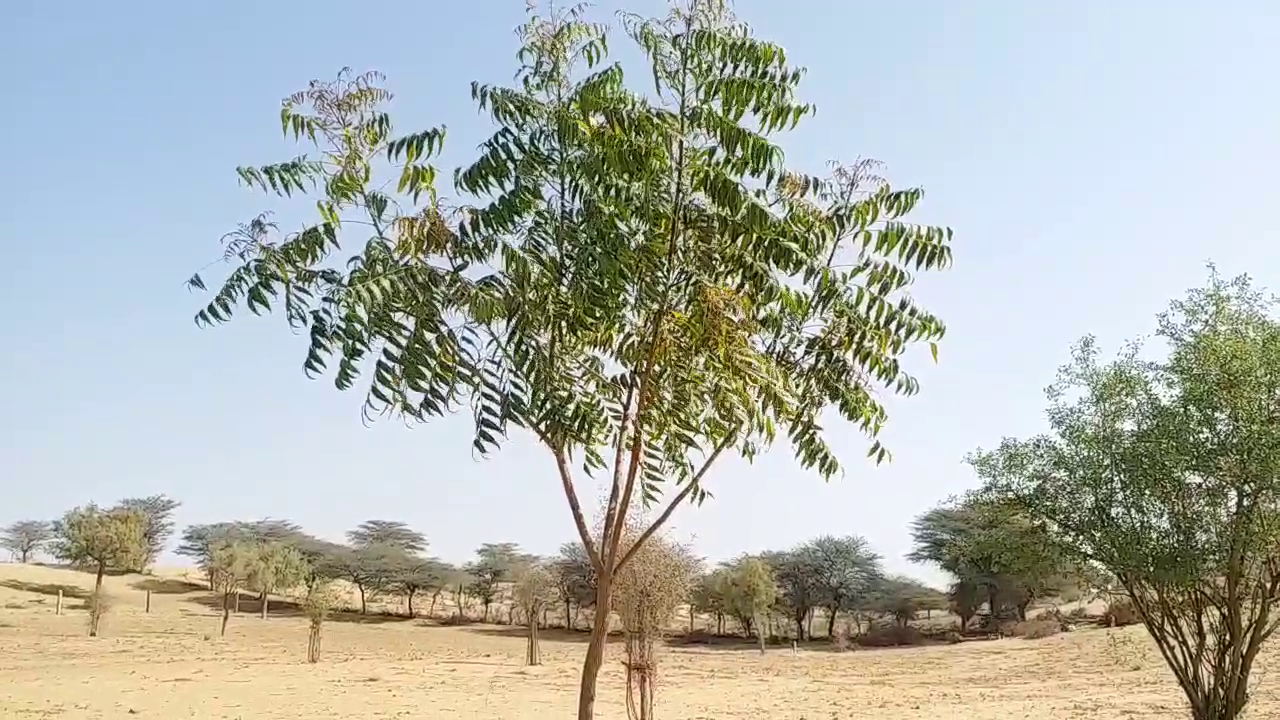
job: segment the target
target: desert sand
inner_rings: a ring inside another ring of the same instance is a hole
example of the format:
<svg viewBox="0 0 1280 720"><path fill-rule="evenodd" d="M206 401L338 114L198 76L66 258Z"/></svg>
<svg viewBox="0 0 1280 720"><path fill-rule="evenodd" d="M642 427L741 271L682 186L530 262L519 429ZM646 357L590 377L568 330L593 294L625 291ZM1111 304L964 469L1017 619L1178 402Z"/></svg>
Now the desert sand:
<svg viewBox="0 0 1280 720"><path fill-rule="evenodd" d="M308 622L285 607L264 622L251 609L232 618L226 638L218 639L218 615L209 594L179 581L131 576L106 579L115 604L99 638L88 638L82 597L93 582L88 574L40 566L0 565L0 718L129 718L230 720L433 718L522 720L574 717L582 638L548 632L542 643L544 666L523 668L524 640L518 628L483 625L444 628L425 621L372 616L362 623L345 618L326 623L322 663L304 663ZM1182 698L1154 647L1140 628L1083 630L1040 640L1011 639L919 648L848 651L772 649L763 657L747 648L670 647L663 652L657 716L680 720L773 719L991 719L1184 718ZM619 646L613 646L600 683L599 718L625 718ZM1252 717L1280 716L1280 697L1268 680L1267 668L1278 666L1273 649L1257 669ZM65 614L53 612L58 586L67 594ZM151 612L145 613L143 587L154 587Z"/></svg>

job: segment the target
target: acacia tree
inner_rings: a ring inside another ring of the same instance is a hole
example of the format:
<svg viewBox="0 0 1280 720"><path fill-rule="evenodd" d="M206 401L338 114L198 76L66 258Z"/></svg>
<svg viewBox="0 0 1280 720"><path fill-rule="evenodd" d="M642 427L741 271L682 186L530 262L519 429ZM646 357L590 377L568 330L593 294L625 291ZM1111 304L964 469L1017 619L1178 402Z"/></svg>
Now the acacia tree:
<svg viewBox="0 0 1280 720"><path fill-rule="evenodd" d="M419 593L429 592L433 593L432 613L439 592L445 588L451 567L436 558L423 558L413 555L406 554L394 569L390 585L391 590L404 596L406 600L406 611L409 617L415 617L414 599Z"/></svg>
<svg viewBox="0 0 1280 720"><path fill-rule="evenodd" d="M564 543L560 548L559 555L551 561L551 568L559 602L563 604L565 625L566 629L574 629L575 609L591 607L595 597L595 587L594 572L591 561L580 542Z"/></svg>
<svg viewBox="0 0 1280 720"><path fill-rule="evenodd" d="M511 582L516 571L528 564L528 557L520 553L516 543L485 543L476 552L477 560L464 566L471 579L468 589L472 596L480 600L483 610L482 622L488 622L490 609L494 601L499 598L504 584Z"/></svg>
<svg viewBox="0 0 1280 720"><path fill-rule="evenodd" d="M683 502L705 498L702 480L721 455L754 456L783 434L802 465L830 478L840 471L819 419L829 406L872 437L870 455L880 462L889 454L875 439L888 418L876 390L913 394L918 386L898 362L911 343L940 340L944 326L905 293L916 272L950 264L950 231L905 222L922 193L867 181L866 165L838 169L828 180L789 170L775 138L814 110L795 96L802 75L779 46L755 39L720 0L689 0L656 20L622 14L622 26L649 63L639 75L656 83L648 97L633 92L620 64L607 62L607 27L587 22L580 7L531 18L521 32L521 66L515 87L473 85L472 98L497 126L475 161L454 173L455 202L440 198L431 161L444 139L441 127L397 138L382 104L390 97L376 73L315 83L285 101L280 117L286 133L314 144L318 154L239 171L244 183L284 195L320 190L318 223L282 238L265 215L226 236L226 255L236 266L196 322L224 323L242 303L257 314L279 305L291 324L310 333L306 370L315 375L334 363L339 388L353 387L360 367L373 366L365 412L425 420L468 404L475 415L475 449L487 454L515 429L530 431L548 450L596 577L596 607L610 608L614 576ZM608 474L608 499L601 535L592 537L574 485L578 468ZM583 668L578 717L591 718L609 618L597 612ZM621 551L620 536L632 502L666 504L630 551ZM384 191L387 164L392 167L395 193Z"/></svg>
<svg viewBox="0 0 1280 720"><path fill-rule="evenodd" d="M32 520L16 521L0 531L0 547L10 551L20 563L27 563L33 554L39 551L51 541L54 537L52 524L46 521Z"/></svg>
<svg viewBox="0 0 1280 720"><path fill-rule="evenodd" d="M106 570L126 570L136 567L148 550L145 534L146 518L140 511L131 508L119 507L103 509L91 504L69 511L53 525L54 540L51 549L55 557L77 566L88 568L96 574L91 604L89 635L96 638L104 604L102 586Z"/></svg>
<svg viewBox="0 0 1280 720"><path fill-rule="evenodd" d="M1071 586L1080 584L1080 573L1052 536L1009 503L975 496L925 512L914 520L911 527L914 549L907 557L910 561L934 563L966 584L982 590L992 617L1008 612L1025 621L1028 606L1035 600L1054 596Z"/></svg>
<svg viewBox="0 0 1280 720"><path fill-rule="evenodd" d="M136 572L143 572L153 564L162 552L174 533L174 524L173 515L181 503L162 494L138 498L127 498L118 503L122 507L135 509L141 512L146 521L144 533L147 544L147 553L138 567L129 569Z"/></svg>
<svg viewBox="0 0 1280 720"><path fill-rule="evenodd" d="M420 554L427 550L427 541L423 534L410 528L406 523L386 520L368 520L347 533L347 537L352 546L358 548L376 546L398 548L409 554Z"/></svg>
<svg viewBox="0 0 1280 720"><path fill-rule="evenodd" d="M838 537L830 536L821 536L791 551L806 558L804 566L812 575L812 585L818 596L819 604L825 608L827 613L827 637L833 637L836 623L839 613L868 598L882 575L879 555L872 551L868 542L863 538L855 536Z"/></svg>
<svg viewBox="0 0 1280 720"><path fill-rule="evenodd" d="M1132 344L1113 362L1103 362L1091 337L1081 342L1049 393L1051 433L1023 441L1007 439L994 451L976 453L970 460L993 496L1013 500L1057 534L1082 562L1095 563L1115 577L1128 595L1188 699L1195 720L1233 720L1247 705L1249 676L1261 647L1280 626L1274 607L1280 596L1280 405L1280 323L1273 314L1276 301L1254 289L1246 276L1227 281L1212 270L1207 286L1189 292L1160 316L1157 335L1169 347L1166 359L1154 362L1139 357L1140 346Z"/></svg>

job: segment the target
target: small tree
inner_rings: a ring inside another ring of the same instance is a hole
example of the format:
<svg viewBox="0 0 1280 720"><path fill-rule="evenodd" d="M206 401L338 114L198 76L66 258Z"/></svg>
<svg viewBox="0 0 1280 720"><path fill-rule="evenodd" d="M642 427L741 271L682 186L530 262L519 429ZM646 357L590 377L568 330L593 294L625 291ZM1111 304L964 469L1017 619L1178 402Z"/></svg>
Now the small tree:
<svg viewBox="0 0 1280 720"><path fill-rule="evenodd" d="M477 560L467 565L465 569L472 579L468 591L481 602L483 610L482 622L488 622L490 608L494 601L500 596L503 585L511 581L514 571L524 564L527 558L520 553L517 545L513 543L502 543L490 544L486 543L477 550Z"/></svg>
<svg viewBox="0 0 1280 720"><path fill-rule="evenodd" d="M304 582L310 570L307 561L299 550L292 546L279 542L258 542L248 550L253 554L246 585L260 594L260 616L263 620L267 619L270 594L296 587Z"/></svg>
<svg viewBox="0 0 1280 720"><path fill-rule="evenodd" d="M374 599L386 590L390 589L406 563L406 556L403 550L397 547L375 546L363 546L336 551L328 560L334 576L345 579L356 587L360 598L360 614L367 614L368 601Z"/></svg>
<svg viewBox="0 0 1280 720"><path fill-rule="evenodd" d="M406 611L409 617L415 617L414 599L419 593L428 592L437 593L445 587L449 570L447 565L435 558L424 558L406 554L393 572L389 589L405 597L406 603ZM434 603L431 611L434 612Z"/></svg>
<svg viewBox="0 0 1280 720"><path fill-rule="evenodd" d="M148 551L145 534L146 518L139 510L120 507L103 510L93 503L70 511L53 525L54 540L52 550L55 556L76 566L88 568L95 572L95 581L91 604L90 637L97 637L101 614L106 605L102 598L103 578L107 570L125 570L139 566Z"/></svg>
<svg viewBox="0 0 1280 720"><path fill-rule="evenodd" d="M618 576L613 608L622 621L626 642L627 713L634 720L652 720L653 707L658 665L657 645L666 635L673 614L678 606L690 599L696 562L688 549L664 537L653 537L637 551L632 562ZM639 533L635 531L626 539L627 546L632 546Z"/></svg>
<svg viewBox="0 0 1280 720"><path fill-rule="evenodd" d="M126 498L119 503L120 507L135 509L142 513L145 519L145 535L147 547L147 553L140 566L128 569L135 572L143 572L152 566L174 534L174 524L173 515L181 503L162 494L139 498Z"/></svg>
<svg viewBox="0 0 1280 720"><path fill-rule="evenodd" d="M38 552L54 538L53 525L46 521L32 520L16 521L0 531L0 547L10 551L20 563L28 563L34 553Z"/></svg>
<svg viewBox="0 0 1280 720"><path fill-rule="evenodd" d="M777 600L777 588L772 571L762 559L755 557L747 557L741 559L732 566L728 579L731 590L729 603L736 613L742 616L751 618L759 644L760 653L764 654L766 650L765 619L768 612Z"/></svg>
<svg viewBox="0 0 1280 720"><path fill-rule="evenodd" d="M1169 353L1163 361L1148 361L1134 343L1111 362L1102 362L1092 337L1081 341L1049 392L1050 433L1024 441L1007 439L994 451L976 453L970 460L993 498L1013 502L1041 524L1082 564L1095 564L1116 577L1185 693L1195 720L1235 720L1249 701L1249 675L1263 645L1280 626L1280 449L1280 325L1275 315L1276 300L1254 288L1246 276L1227 281L1212 270L1208 284L1174 303L1159 319L1157 334Z"/></svg>
<svg viewBox="0 0 1280 720"><path fill-rule="evenodd" d="M540 647L538 633L543 610L548 607L557 600L557 585L556 576L553 566L545 562L531 562L518 569L514 575L514 595L516 603L522 611L528 629L526 665L541 665Z"/></svg>
<svg viewBox="0 0 1280 720"><path fill-rule="evenodd" d="M259 565L259 547L246 542L223 542L213 548L210 560L210 573L214 589L221 597L222 616L219 636L224 637L232 609L241 589L247 586Z"/></svg>
<svg viewBox="0 0 1280 720"><path fill-rule="evenodd" d="M302 602L303 609L309 619L309 629L307 653L307 662L313 664L319 661L321 654L322 628L335 603L336 598L331 583L327 581L318 581L307 586L307 590Z"/></svg>
<svg viewBox="0 0 1280 720"><path fill-rule="evenodd" d="M559 602L563 604L565 628L570 630L575 629L575 610L592 607L595 596L595 583L594 570L585 549L580 542L562 544L559 554L552 562L556 590Z"/></svg>

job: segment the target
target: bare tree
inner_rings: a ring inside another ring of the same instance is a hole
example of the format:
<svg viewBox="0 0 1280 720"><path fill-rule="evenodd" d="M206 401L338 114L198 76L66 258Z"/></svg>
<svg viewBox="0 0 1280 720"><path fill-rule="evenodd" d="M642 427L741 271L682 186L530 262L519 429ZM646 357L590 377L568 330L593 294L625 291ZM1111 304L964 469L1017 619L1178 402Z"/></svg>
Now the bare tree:
<svg viewBox="0 0 1280 720"><path fill-rule="evenodd" d="M15 522L0 531L0 547L9 550L20 563L28 563L34 553L38 552L52 540L54 536L51 522L36 520L25 520Z"/></svg>
<svg viewBox="0 0 1280 720"><path fill-rule="evenodd" d="M653 708L658 659L656 651L660 640L665 636L674 611L682 603L690 599L697 561L688 549L662 536L653 536L636 551L631 562L617 575L613 607L622 621L626 638L626 674L628 690L627 703L629 717L633 720L652 720ZM632 548L643 528L636 529L624 537L625 547Z"/></svg>
<svg viewBox="0 0 1280 720"><path fill-rule="evenodd" d="M528 631L526 665L541 665L540 649L538 632L543 610L557 600L555 573L553 567L545 561L533 561L514 571L515 588L514 592L516 604L521 608Z"/></svg>
<svg viewBox="0 0 1280 720"><path fill-rule="evenodd" d="M105 604L103 600L103 577L107 570L124 570L136 567L148 551L145 535L145 515L134 509L120 507L103 510L93 503L70 511L52 525L55 538L51 549L55 556L74 565L87 568L95 572L95 582L91 605L90 637L97 637L101 615Z"/></svg>

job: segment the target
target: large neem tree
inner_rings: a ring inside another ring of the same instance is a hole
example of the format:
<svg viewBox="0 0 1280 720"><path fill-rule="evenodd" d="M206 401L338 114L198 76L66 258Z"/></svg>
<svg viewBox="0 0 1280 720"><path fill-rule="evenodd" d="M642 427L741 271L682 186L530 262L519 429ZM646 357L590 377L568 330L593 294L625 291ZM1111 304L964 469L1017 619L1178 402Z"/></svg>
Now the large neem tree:
<svg viewBox="0 0 1280 720"><path fill-rule="evenodd" d="M596 608L609 608L616 574L683 502L705 498L702 482L717 459L729 453L752 457L784 435L801 464L831 478L841 468L820 422L829 407L873 438L870 456L883 461L888 451L874 440L887 419L877 389L909 394L918 388L899 360L912 343L936 344L944 325L905 294L916 272L950 264L949 230L905 222L922 193L870 179L865 163L820 178L789 170L775 138L814 112L795 95L803 74L779 46L754 38L720 0L691 0L658 19L621 14L621 27L649 61L637 78L654 83L646 95L637 94L608 54L608 27L588 22L580 7L531 18L521 30L518 79L513 87L473 85L472 97L496 126L475 160L452 176L456 202L440 197L431 160L444 141L443 127L397 138L383 104L390 96L375 73L316 82L285 101L280 117L286 133L314 145L316 153L275 165L239 170L244 183L282 194L317 193L318 221L300 232L280 237L264 215L227 237L226 253L236 266L197 321L223 323L243 304L256 314L280 306L291 324L310 333L306 370L317 375L335 363L338 388L354 387L360 368L372 368L366 411L424 420L466 405L474 412L475 448L488 453L516 428L534 434L549 452L595 575ZM584 665L578 717L591 718L609 615L599 611ZM602 531L594 537L575 488L575 476L606 474L609 490ZM620 542L634 504L664 505L630 550Z"/></svg>

